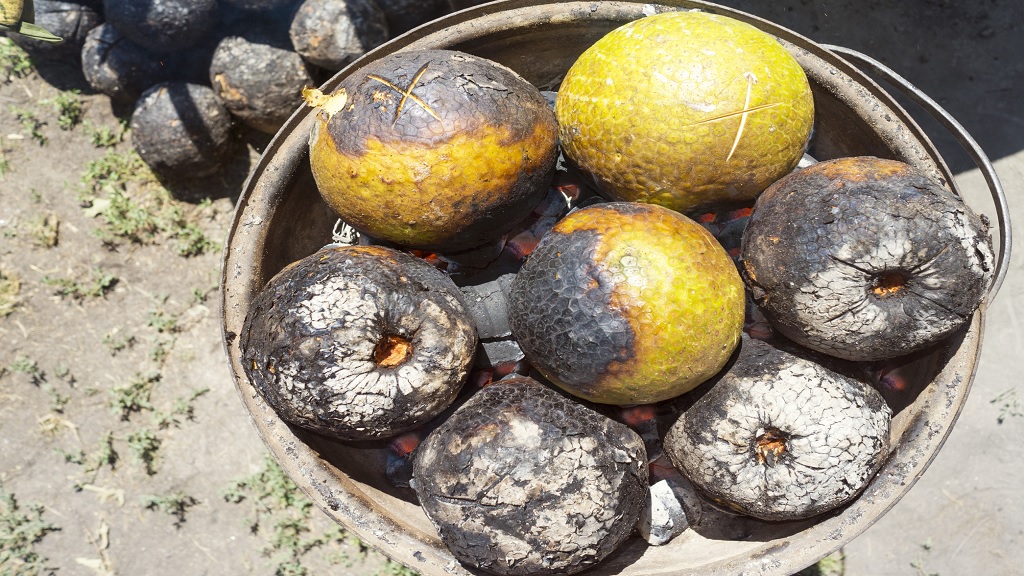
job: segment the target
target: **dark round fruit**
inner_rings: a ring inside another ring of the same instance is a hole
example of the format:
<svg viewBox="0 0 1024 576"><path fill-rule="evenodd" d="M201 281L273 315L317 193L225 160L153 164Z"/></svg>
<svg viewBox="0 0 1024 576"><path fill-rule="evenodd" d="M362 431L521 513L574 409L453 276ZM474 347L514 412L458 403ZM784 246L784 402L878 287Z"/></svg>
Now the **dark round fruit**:
<svg viewBox="0 0 1024 576"><path fill-rule="evenodd" d="M664 447L672 463L710 499L733 510L765 520L791 520L811 517L846 503L860 493L881 466L888 453L891 412L879 393L866 383L853 377L826 357L781 349L761 340L744 338L734 363L711 383L710 389L681 415L666 434Z"/></svg>
<svg viewBox="0 0 1024 576"><path fill-rule="evenodd" d="M214 52L209 73L209 79L214 89L233 115L255 129L273 135L302 103L302 88L315 84L305 63L299 55L288 47L276 45L268 38L247 38L239 36L230 36L222 39Z"/></svg>
<svg viewBox="0 0 1024 576"><path fill-rule="evenodd" d="M554 115L540 91L510 69L488 60L460 52L441 50L400 51L370 63L349 75L318 113L310 135L310 161L317 186L325 201L347 222L366 235L402 245L445 253L463 252L498 240L534 209L545 196L554 173L557 156L557 128Z"/></svg>
<svg viewBox="0 0 1024 576"><path fill-rule="evenodd" d="M614 551L632 531L647 495L647 458L642 439L633 430L527 377L514 377L495 382L472 397L424 440L414 455L414 485L419 501L450 551L465 564L495 575L573 574L594 565Z"/></svg>
<svg viewBox="0 0 1024 576"><path fill-rule="evenodd" d="M823 162L797 171L773 184L758 200L744 234L742 253L744 277L757 303L777 330L809 348L849 360L878 360L903 355L933 345L966 324L986 294L994 269L992 248L986 225L961 199L933 179L905 163L871 157L853 157Z"/></svg>
<svg viewBox="0 0 1024 576"><path fill-rule="evenodd" d="M9 37L35 59L49 59L77 63L88 33L103 22L103 17L97 9L83 2L70 2L51 0L33 0L34 23L52 34L61 38L61 42L49 42L31 38L20 34L13 34Z"/></svg>
<svg viewBox="0 0 1024 576"><path fill-rule="evenodd" d="M88 83L93 89L119 103L134 104L144 91L165 79L165 71L156 55L128 39L111 24L105 23L91 29L82 47L81 60L83 75Z"/></svg>
<svg viewBox="0 0 1024 576"><path fill-rule="evenodd" d="M389 437L416 427L435 417L453 402L468 373L477 343L476 333L457 288L448 277L419 258L382 246L327 247L281 270L252 300L240 337L242 364L252 384L267 402L286 422L340 439L361 440Z"/></svg>
<svg viewBox="0 0 1024 576"><path fill-rule="evenodd" d="M509 323L528 360L547 378L574 395L596 402L621 405L653 403L684 394L717 373L728 360L740 338L744 315L744 288L735 266L720 244L703 227L679 213L657 205L636 203L602 203L574 211L561 220L544 236L515 277L509 297Z"/></svg>
<svg viewBox="0 0 1024 576"><path fill-rule="evenodd" d="M388 38L387 24L383 11L371 0L304 0L294 14L290 29L290 36L295 50L310 63L330 71L337 71L369 50L385 42Z"/></svg>
<svg viewBox="0 0 1024 576"><path fill-rule="evenodd" d="M153 52L168 53L190 48L208 35L213 29L216 19L216 0L104 0L104 12L107 21L119 29L124 35L137 44Z"/></svg>
<svg viewBox="0 0 1024 576"><path fill-rule="evenodd" d="M141 157L158 176L171 181L204 176L220 168L230 152L233 133L230 113L210 87L182 82L165 82L148 89L137 102L130 121L132 144Z"/></svg>

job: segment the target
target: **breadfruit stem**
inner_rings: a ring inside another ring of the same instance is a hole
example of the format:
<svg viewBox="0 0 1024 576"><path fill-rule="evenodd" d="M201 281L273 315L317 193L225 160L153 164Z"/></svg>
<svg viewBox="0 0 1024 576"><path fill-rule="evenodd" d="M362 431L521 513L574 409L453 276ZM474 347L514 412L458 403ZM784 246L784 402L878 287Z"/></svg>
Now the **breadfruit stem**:
<svg viewBox="0 0 1024 576"><path fill-rule="evenodd" d="M381 339L375 348L374 353L374 360L379 367L389 368L397 366L403 363L411 354L411 343L407 340L398 336L388 335Z"/></svg>
<svg viewBox="0 0 1024 576"><path fill-rule="evenodd" d="M758 463L770 466L774 466L782 454L786 452L786 446L787 436L780 430L773 428L769 428L757 438L756 452Z"/></svg>
<svg viewBox="0 0 1024 576"><path fill-rule="evenodd" d="M325 94L317 88L309 87L304 87L302 91L303 98L308 106L321 109L329 119L337 112L343 109L346 104L348 99L347 93L343 88L329 95Z"/></svg>
<svg viewBox="0 0 1024 576"><path fill-rule="evenodd" d="M888 271L876 277L872 289L873 293L877 296L882 297L887 297L895 295L901 291L906 285L907 280L902 273L895 271Z"/></svg>

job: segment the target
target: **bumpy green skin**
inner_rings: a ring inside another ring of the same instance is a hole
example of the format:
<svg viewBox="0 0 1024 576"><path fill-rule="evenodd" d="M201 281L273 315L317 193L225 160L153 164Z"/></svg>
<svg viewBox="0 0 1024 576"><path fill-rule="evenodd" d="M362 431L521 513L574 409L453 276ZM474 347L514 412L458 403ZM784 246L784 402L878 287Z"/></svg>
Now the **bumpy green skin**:
<svg viewBox="0 0 1024 576"><path fill-rule="evenodd" d="M547 192L557 161L557 127L553 113L540 91L511 70L490 61L456 51L428 50L395 53L374 62L348 76L340 88L347 92L347 105L328 119L321 113L310 135L311 168L322 197L346 222L365 234L404 246L451 253L472 249L496 240L531 212Z"/></svg>
<svg viewBox="0 0 1024 576"><path fill-rule="evenodd" d="M818 163L779 180L758 199L744 235L742 251L744 277L756 301L775 329L801 344L815 350L849 360L879 360L899 356L931 346L965 325L986 294L995 267L991 241L985 224L963 201L937 182L905 163L871 157L853 157Z"/></svg>
<svg viewBox="0 0 1024 576"><path fill-rule="evenodd" d="M415 489L422 507L455 557L470 566L498 575L572 574L593 566L614 551L630 535L643 507L648 483L647 455L642 438L630 428L529 378L521 377L499 381L480 391L428 436L416 451L414 466Z"/></svg>
<svg viewBox="0 0 1024 576"><path fill-rule="evenodd" d="M659 206L637 203L608 203L584 208L566 216L545 236L514 279L509 297L509 323L529 362L553 382L573 394L595 402L623 405L657 402L683 394L717 373L727 362L739 340L744 318L744 287L734 264L719 243L703 227L677 212Z"/></svg>
<svg viewBox="0 0 1024 576"><path fill-rule="evenodd" d="M809 138L813 122L813 100L809 83L800 65L775 38L747 24L726 17L699 12L669 12L633 21L602 37L573 64L559 88L556 110L564 154L592 177L599 190L610 199L657 203L683 212L714 203L748 201L797 165Z"/></svg>

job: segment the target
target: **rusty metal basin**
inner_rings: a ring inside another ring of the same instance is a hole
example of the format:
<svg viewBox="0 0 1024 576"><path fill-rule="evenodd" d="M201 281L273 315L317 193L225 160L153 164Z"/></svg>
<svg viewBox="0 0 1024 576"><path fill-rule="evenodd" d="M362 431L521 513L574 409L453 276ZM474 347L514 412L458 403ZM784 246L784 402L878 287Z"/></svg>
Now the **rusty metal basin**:
<svg viewBox="0 0 1024 576"><path fill-rule="evenodd" d="M336 217L320 199L309 168L307 140L312 121L311 109L298 109L273 139L244 186L228 236L221 281L223 339L235 385L256 429L280 465L322 511L366 542L395 560L428 575L473 574L450 555L410 492L391 487L385 480L386 446L374 443L346 444L288 426L263 402L246 378L241 365L238 335L253 294L281 268L329 243ZM568 67L587 47L616 26L658 11L697 8L738 18L778 37L806 70L814 93L817 117L810 152L818 160L865 154L901 160L923 169L956 190L951 172L924 133L890 95L837 53L756 16L708 3L695 1L667 1L655 4L637 1L558 2L549 0L505 0L467 9L421 27L371 51L332 78L323 88L329 91L365 62L396 51L421 48L457 49L506 64L543 90L555 90ZM740 519L733 525L687 531L665 546L652 547L636 536L588 574L655 575L788 575L803 569L847 543L881 517L911 488L943 445L967 397L979 358L985 303L966 328L913 365L912 374L922 392L895 415L892 428L893 449L880 473L856 500L837 511L805 521L777 523ZM1009 254L1001 252L1001 270Z"/></svg>

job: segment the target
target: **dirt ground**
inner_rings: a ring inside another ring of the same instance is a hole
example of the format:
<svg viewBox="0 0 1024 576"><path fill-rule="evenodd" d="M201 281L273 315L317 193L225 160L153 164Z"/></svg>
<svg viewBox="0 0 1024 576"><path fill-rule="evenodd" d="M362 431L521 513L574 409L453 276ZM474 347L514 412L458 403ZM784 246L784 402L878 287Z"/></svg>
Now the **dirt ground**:
<svg viewBox="0 0 1024 576"><path fill-rule="evenodd" d="M241 140L229 167L222 175L173 190L178 201L142 167L107 99L97 94L72 95L32 72L0 81L0 436L0 497L0 526L0 535L19 534L39 541L0 555L0 574L303 574L303 570L358 574L393 573L401 569L346 537L309 505L269 459L230 382L221 341L217 299L221 247L241 183L258 154L251 144Z"/></svg>
<svg viewBox="0 0 1024 576"><path fill-rule="evenodd" d="M221 250L237 196L266 139L241 140L229 167L218 176L169 191L137 164L123 124L104 97L90 93L66 70L16 72L0 68L0 535L18 535L0 554L0 574L120 575L235 574L400 574L406 570L347 537L307 503L269 458L233 387L221 341L217 296ZM848 574L934 575L1018 573L1023 560L1024 514L1014 488L1022 474L1019 438L1024 417L1010 360L1021 357L1013 301L1020 289L1017 257L986 332L986 350L970 402L943 453L908 498L846 549ZM1024 61L1019 36L1024 7L1010 1L955 2L946 0L782 0L770 3L740 0L722 3L769 18L819 41L850 46L883 60L940 102L968 127L996 162L1012 201L1020 197L1024 166L1023 116L1014 97L1024 86ZM940 133L935 139L970 194L984 196L984 184L950 137Z"/></svg>

